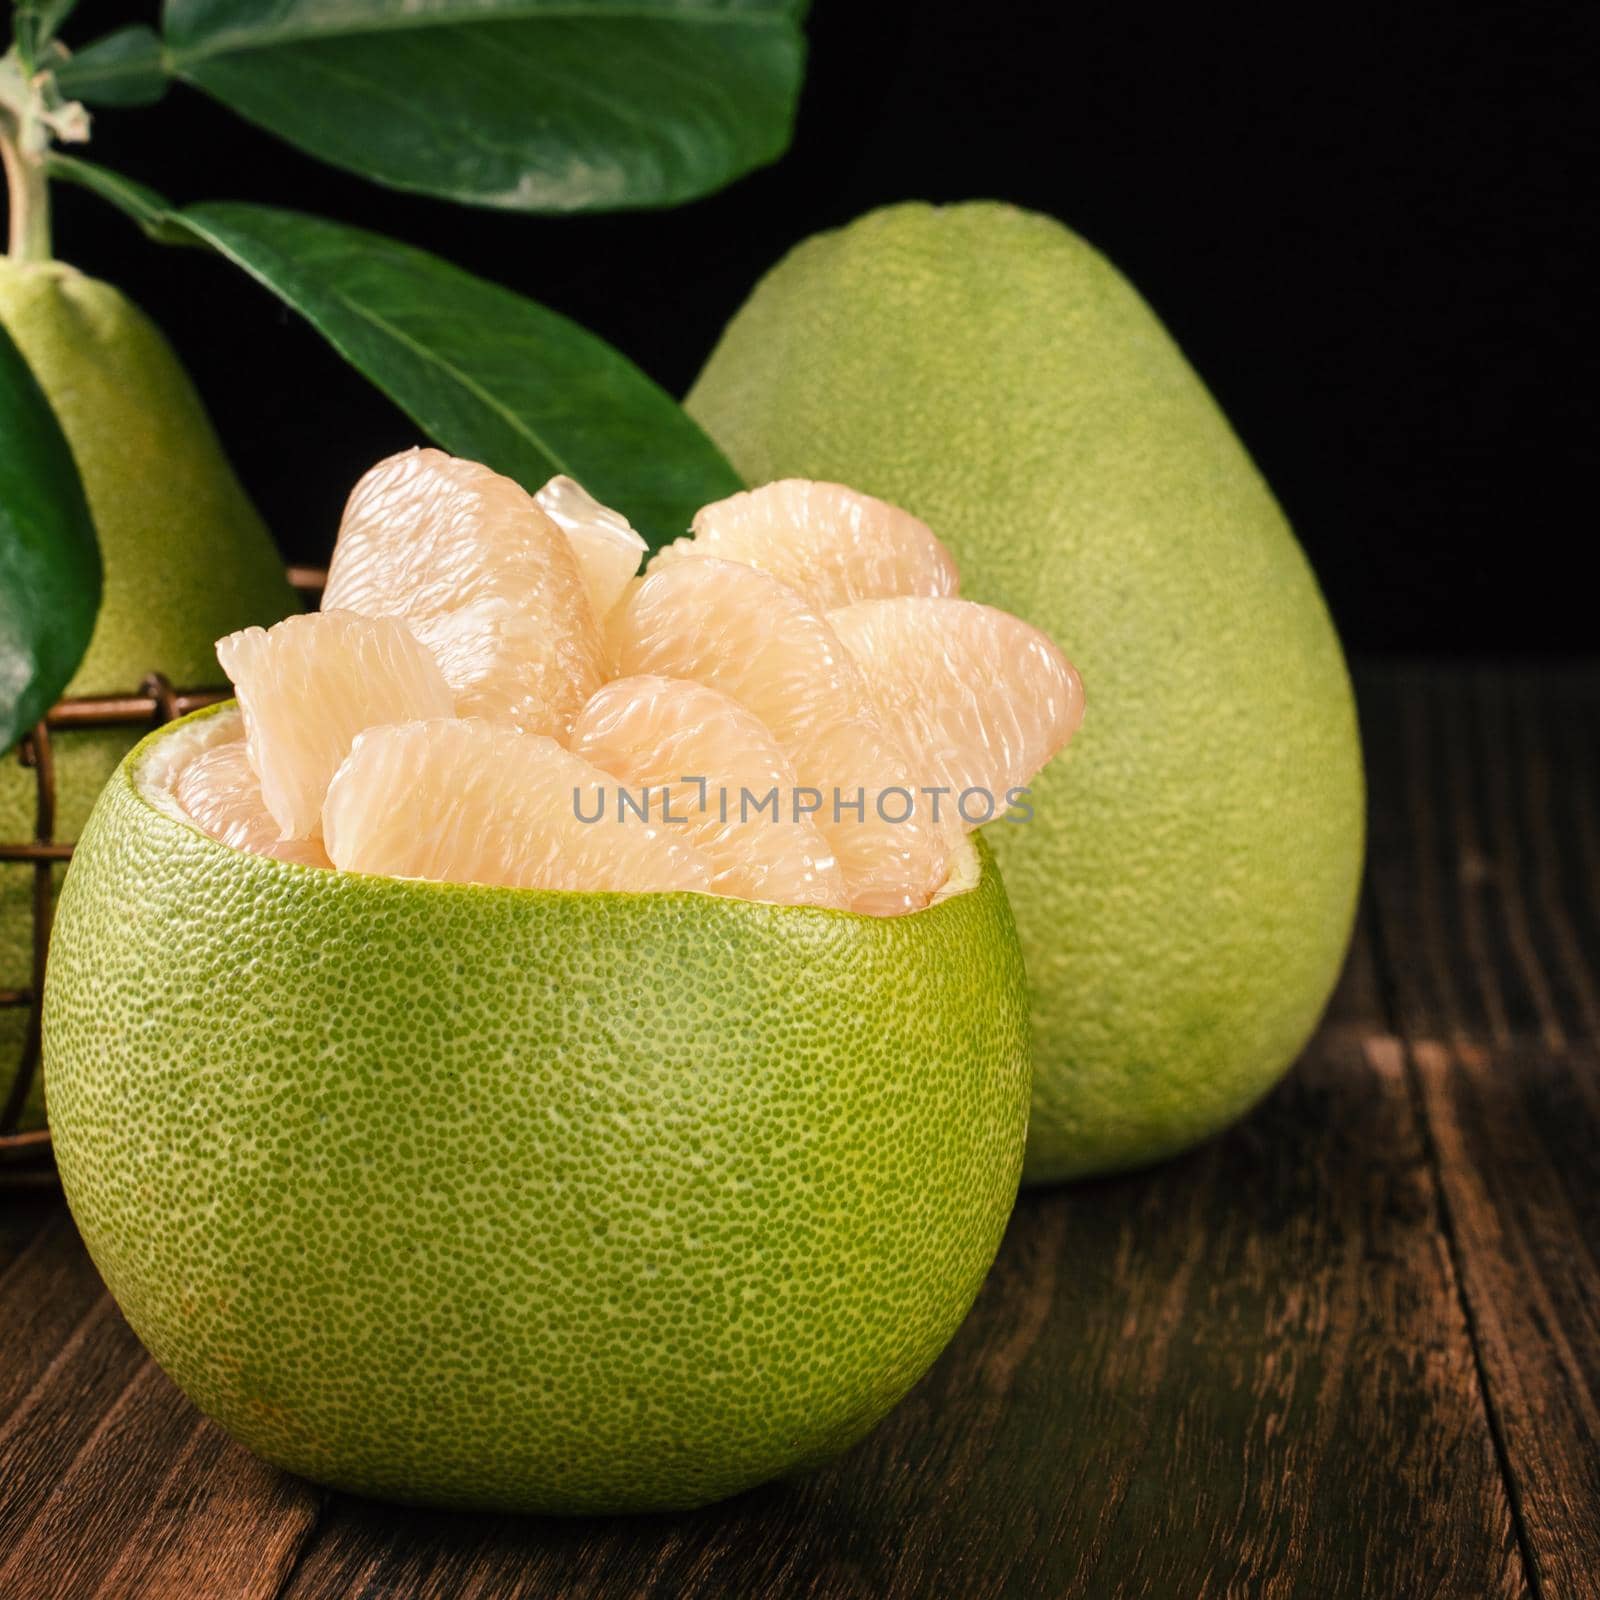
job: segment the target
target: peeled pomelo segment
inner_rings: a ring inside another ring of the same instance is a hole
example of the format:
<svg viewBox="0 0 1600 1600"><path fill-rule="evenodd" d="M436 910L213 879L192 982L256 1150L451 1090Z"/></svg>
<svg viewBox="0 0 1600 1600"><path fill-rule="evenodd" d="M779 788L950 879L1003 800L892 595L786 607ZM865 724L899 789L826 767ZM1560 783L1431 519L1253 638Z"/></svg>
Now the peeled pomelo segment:
<svg viewBox="0 0 1600 1600"><path fill-rule="evenodd" d="M232 847L301 864L330 867L331 863L319 842L313 839L280 839L278 826L263 803L260 785L248 757L243 733L213 745L186 763L179 772L173 790L177 802L192 822L206 834Z"/></svg>
<svg viewBox="0 0 1600 1600"><path fill-rule="evenodd" d="M1026 785L1075 733L1083 717L1084 696L1080 677L1055 644L1040 631L1005 611L954 598L898 598L861 602L829 612L826 619L861 666L880 709L909 746L922 782L948 790L941 809L969 829L1008 810L1008 792Z"/></svg>
<svg viewBox="0 0 1600 1600"><path fill-rule="evenodd" d="M864 599L900 595L950 596L958 592L958 572L951 554L924 523L902 509L835 483L787 478L706 506L694 518L692 537L675 541L652 558L651 571L682 560L710 556L751 565L785 582L822 611Z"/></svg>
<svg viewBox="0 0 1600 1600"><path fill-rule="evenodd" d="M341 869L399 877L546 889L651 892L708 889L715 872L708 858L668 828L645 822L619 807L617 781L547 737L479 719L417 721L369 729L358 738L328 790L322 830L330 858Z"/></svg>
<svg viewBox="0 0 1600 1600"><path fill-rule="evenodd" d="M579 563L566 536L519 485L483 466L431 449L412 449L381 462L361 478L346 505L322 605L403 620L433 652L463 714L508 721L529 730L564 737L573 717L604 679L602 642Z"/></svg>
<svg viewBox="0 0 1600 1600"><path fill-rule="evenodd" d="M338 610L289 617L268 629L251 627L217 641L217 658L236 691L244 722L249 760L259 780L263 803L285 840L317 837L323 800L330 781L358 733L372 725L425 717L448 716L455 710L451 690L429 650L399 621Z"/></svg>
<svg viewBox="0 0 1600 1600"><path fill-rule="evenodd" d="M697 680L736 700L764 723L792 763L799 785L824 797L813 819L838 858L853 909L887 916L924 906L944 876L947 842L918 809L907 752L875 707L862 673L822 616L780 580L744 564L703 557L669 563L647 576L612 618L608 641L620 675L650 674Z"/></svg>
<svg viewBox="0 0 1600 1600"><path fill-rule="evenodd" d="M551 478L533 497L538 505L566 536L582 572L593 616L599 625L620 600L649 548L623 515L595 500L573 479L564 475Z"/></svg>
<svg viewBox="0 0 1600 1600"><path fill-rule="evenodd" d="M705 854L715 869L710 891L738 898L845 909L849 902L842 873L829 843L796 798L799 785L792 764L764 723L751 711L712 687L687 680L645 675L613 680L593 697L574 724L571 750L627 786L639 807Z"/></svg>

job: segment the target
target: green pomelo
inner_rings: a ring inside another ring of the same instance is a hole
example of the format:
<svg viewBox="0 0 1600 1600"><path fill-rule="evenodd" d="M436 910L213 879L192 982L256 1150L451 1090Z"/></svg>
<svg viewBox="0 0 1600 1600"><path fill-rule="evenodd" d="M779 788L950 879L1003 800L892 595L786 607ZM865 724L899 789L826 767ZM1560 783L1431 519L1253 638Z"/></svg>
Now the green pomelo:
<svg viewBox="0 0 1600 1600"><path fill-rule="evenodd" d="M1036 784L1033 823L990 828L1019 924L1034 1000L1035 1101L1025 1177L1043 1181L1147 1163L1184 1148L1233 1120L1275 1081L1312 1031L1338 974L1351 926L1363 854L1364 793L1358 734L1345 663L1314 579L1271 494L1213 400L1139 295L1098 253L1057 223L998 203L892 207L800 245L765 278L728 328L686 403L752 485L788 476L836 479L911 509L954 549L965 595L1017 613L1050 633L1083 673L1088 713L1076 743Z"/></svg>
<svg viewBox="0 0 1600 1600"><path fill-rule="evenodd" d="M162 796L165 770L235 724L230 710L188 718L139 745L97 803L62 893L46 991L45 1044L50 1115L64 1188L92 1257L139 1337L199 1406L266 1459L343 1489L426 1503L566 1512L693 1506L831 1455L867 1431L916 1381L961 1322L996 1252L1020 1176L1029 1096L1025 978L1007 900L987 855L964 892L898 920L679 894L564 894L340 874L244 854L197 833Z"/></svg>
<svg viewBox="0 0 1600 1600"><path fill-rule="evenodd" d="M96 527L104 569L103 601L92 640L67 694L133 693L151 671L161 671L177 687L215 686L222 678L212 649L216 637L244 626L271 623L297 607L271 538L233 474L194 388L157 328L117 290L60 263L26 263L0 257L0 318L52 404L76 460ZM61 731L54 739L58 840L77 837L100 790L140 730ZM4 863L0 868L0 989L25 988L31 981L31 867ZM0 762L0 841L17 842L34 837L36 780L13 753ZM22 1050L26 1012L0 1008L0 1105L4 1104ZM41 1125L44 1102L36 1079L21 1126Z"/></svg>

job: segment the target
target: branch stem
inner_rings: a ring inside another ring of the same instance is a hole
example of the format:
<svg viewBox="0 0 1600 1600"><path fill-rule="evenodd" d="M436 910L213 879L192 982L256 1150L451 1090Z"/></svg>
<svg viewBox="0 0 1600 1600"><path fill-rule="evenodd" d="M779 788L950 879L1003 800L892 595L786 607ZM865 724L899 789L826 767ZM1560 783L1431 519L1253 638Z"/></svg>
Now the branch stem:
<svg viewBox="0 0 1600 1600"><path fill-rule="evenodd" d="M26 261L47 261L51 255L50 198L42 151L35 153L26 150L14 117L0 108L0 163L3 167L8 199L9 224L8 253L11 258Z"/></svg>

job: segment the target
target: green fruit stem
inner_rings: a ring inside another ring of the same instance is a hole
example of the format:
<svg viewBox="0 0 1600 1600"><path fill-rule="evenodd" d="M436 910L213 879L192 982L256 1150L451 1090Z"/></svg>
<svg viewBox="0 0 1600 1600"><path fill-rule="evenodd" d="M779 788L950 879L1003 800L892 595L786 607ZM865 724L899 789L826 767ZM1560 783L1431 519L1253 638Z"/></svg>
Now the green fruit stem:
<svg viewBox="0 0 1600 1600"><path fill-rule="evenodd" d="M80 104L62 99L50 70L37 70L17 45L0 58L0 151L9 199L9 257L26 262L51 260L50 198L45 165L52 140L81 141L88 137L89 116ZM53 57L64 54L57 45L52 47Z"/></svg>
<svg viewBox="0 0 1600 1600"><path fill-rule="evenodd" d="M3 163L8 197L9 228L8 255L14 259L29 261L48 261L51 256L49 187L41 155L31 155L25 151L14 118L0 109L0 159Z"/></svg>

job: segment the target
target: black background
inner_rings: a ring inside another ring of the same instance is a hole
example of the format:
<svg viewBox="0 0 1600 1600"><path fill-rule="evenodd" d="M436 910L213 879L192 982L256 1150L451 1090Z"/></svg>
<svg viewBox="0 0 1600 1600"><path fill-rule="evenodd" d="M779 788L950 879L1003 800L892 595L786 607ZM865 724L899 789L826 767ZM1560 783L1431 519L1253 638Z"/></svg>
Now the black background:
<svg viewBox="0 0 1600 1600"><path fill-rule="evenodd" d="M321 212L420 244L557 307L610 339L677 394L763 269L799 238L892 199L999 196L1054 213L1104 248L1151 300L1227 410L1289 510L1350 645L1361 653L1583 654L1595 647L1593 584L1582 580L1595 530L1593 370L1582 351L1594 294L1595 13L1588 0L1566 6L1166 7L1078 0L1045 23L1024 5L817 0L811 18L812 62L795 145L783 163L680 211L565 220L482 212L379 190L299 155L183 88L152 110L100 113L92 155L181 200L247 198ZM324 559L347 486L377 455L415 440L412 426L268 296L210 257L151 245L92 197L68 190L57 201L57 253L123 285L164 325L196 376L240 471L292 560ZM77 43L156 8L89 2L65 31Z"/></svg>

